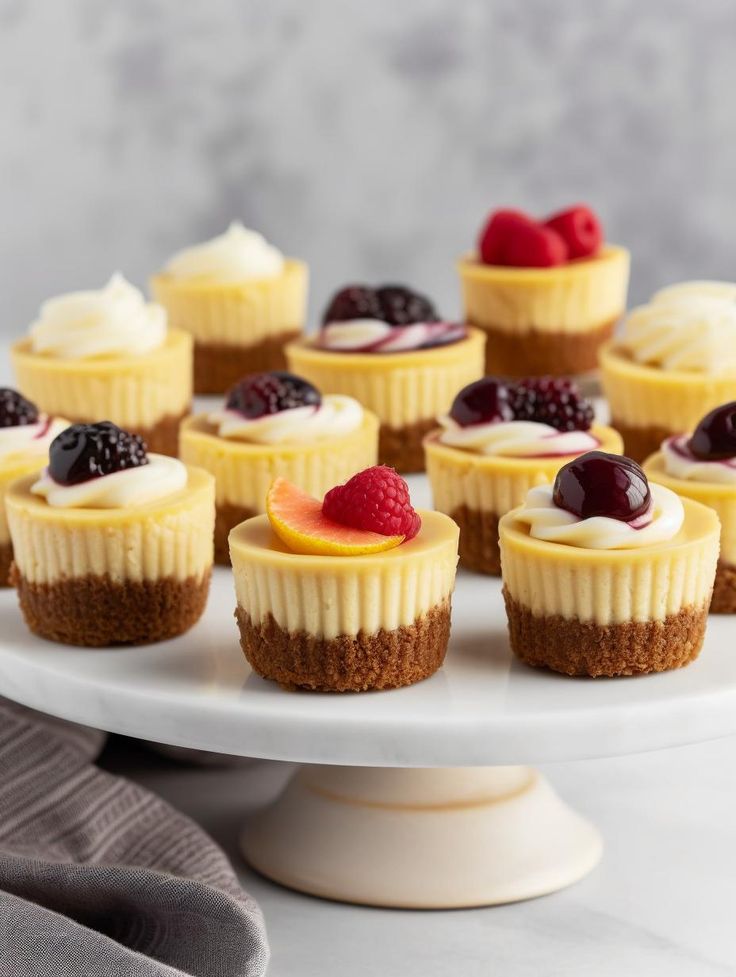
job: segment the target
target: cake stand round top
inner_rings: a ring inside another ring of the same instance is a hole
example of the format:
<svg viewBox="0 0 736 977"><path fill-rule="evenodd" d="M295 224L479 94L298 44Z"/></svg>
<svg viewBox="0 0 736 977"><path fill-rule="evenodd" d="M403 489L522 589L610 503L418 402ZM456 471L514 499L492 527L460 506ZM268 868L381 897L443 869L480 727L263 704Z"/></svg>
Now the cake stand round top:
<svg viewBox="0 0 736 977"><path fill-rule="evenodd" d="M237 755L306 762L380 766L459 766L537 763L616 755L669 747L736 733L736 651L733 639L736 623L728 617L711 617L703 653L697 661L680 671L627 679L574 679L531 669L513 660L508 645L500 581L461 571L453 602L452 634L445 666L431 679L401 690L359 694L325 694L286 691L253 675L240 650L234 615L234 593L230 571L217 567L207 612L194 630L176 640L139 648L87 649L55 645L32 636L23 624L12 590L0 593L0 693L31 707L81 723L158 742ZM420 504L429 501L425 479L412 477L412 494Z"/></svg>

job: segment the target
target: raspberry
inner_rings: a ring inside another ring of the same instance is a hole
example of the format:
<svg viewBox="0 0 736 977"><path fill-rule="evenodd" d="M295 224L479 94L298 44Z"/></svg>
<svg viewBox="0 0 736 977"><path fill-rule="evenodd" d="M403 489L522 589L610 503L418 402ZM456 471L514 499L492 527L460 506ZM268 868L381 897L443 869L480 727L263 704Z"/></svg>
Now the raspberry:
<svg viewBox="0 0 736 977"><path fill-rule="evenodd" d="M381 307L381 318L392 326L399 326L422 322L433 322L439 320L436 311L431 301L421 294L401 285L387 285L379 288L376 293Z"/></svg>
<svg viewBox="0 0 736 977"><path fill-rule="evenodd" d="M412 539L420 529L421 518L412 507L407 482L393 469L386 466L374 466L356 474L343 485L332 488L325 496L322 506L322 513L329 519L352 528L371 531L387 536L404 535L406 541Z"/></svg>
<svg viewBox="0 0 736 977"><path fill-rule="evenodd" d="M564 378L542 377L521 379L515 383L511 403L515 419L545 423L561 431L588 430L593 422L594 415L593 406L581 395L574 381Z"/></svg>
<svg viewBox="0 0 736 977"><path fill-rule="evenodd" d="M307 381L286 371L274 371L246 375L229 390L226 399L226 409L236 411L248 419L255 419L289 409L302 406L313 406L318 407L321 403L321 396L318 390Z"/></svg>
<svg viewBox="0 0 736 977"><path fill-rule="evenodd" d="M529 216L518 210L502 209L494 212L490 215L479 236L478 243L478 250L482 261L487 264L496 265L502 265L507 264L505 256L506 245L519 226L534 226L534 221Z"/></svg>
<svg viewBox="0 0 736 977"><path fill-rule="evenodd" d="M39 413L35 405L16 391L10 388L0 388L0 428L28 425L38 422Z"/></svg>
<svg viewBox="0 0 736 977"><path fill-rule="evenodd" d="M384 319L380 301L376 290L368 286L360 285L351 285L344 288L334 294L323 316L323 323L342 321L365 318Z"/></svg>
<svg viewBox="0 0 736 977"><path fill-rule="evenodd" d="M74 424L59 434L50 445L48 470L51 477L61 485L73 485L105 475L148 464L145 441L140 437L122 430L111 422L105 421L93 424Z"/></svg>
<svg viewBox="0 0 736 977"><path fill-rule="evenodd" d="M549 267L561 265L567 261L568 257L567 245L561 236L554 230L541 224L529 223L528 225L518 224L506 242L503 253L504 261L501 263L514 267Z"/></svg>
<svg viewBox="0 0 736 977"><path fill-rule="evenodd" d="M511 405L512 391L505 382L497 378L488 376L468 385L457 394L450 409L450 416L457 424L464 427L476 424L510 420L514 418L514 413Z"/></svg>
<svg viewBox="0 0 736 977"><path fill-rule="evenodd" d="M564 241L567 246L568 254L570 259L580 258L589 256L597 252L603 242L603 233L601 225L597 217L591 209L584 205L576 205L553 215L545 221L545 226L556 232Z"/></svg>

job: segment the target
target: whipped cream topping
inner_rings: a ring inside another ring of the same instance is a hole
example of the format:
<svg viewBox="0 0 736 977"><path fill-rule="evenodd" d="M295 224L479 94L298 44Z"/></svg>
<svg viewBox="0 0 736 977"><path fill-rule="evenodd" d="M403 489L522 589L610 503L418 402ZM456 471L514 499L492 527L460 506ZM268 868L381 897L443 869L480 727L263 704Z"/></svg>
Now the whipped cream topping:
<svg viewBox="0 0 736 977"><path fill-rule="evenodd" d="M320 331L317 342L321 347L335 351L381 353L394 353L450 344L466 337L467 331L465 324L446 322L413 323L405 326L393 326L379 319L368 318L326 323Z"/></svg>
<svg viewBox="0 0 736 977"><path fill-rule="evenodd" d="M312 442L348 434L358 429L363 421L363 409L359 402L350 397L341 395L328 395L322 398L322 404L297 407L251 419L232 409L224 409L210 413L207 420L218 427L219 437L261 444L275 444L287 442Z"/></svg>
<svg viewBox="0 0 736 977"><path fill-rule="evenodd" d="M52 298L42 304L38 318L30 327L31 346L34 352L64 359L82 359L115 355L142 355L157 349L165 342L167 327L165 309L154 303L147 303L141 291L130 283L120 274L116 272L103 289L73 292Z"/></svg>
<svg viewBox="0 0 736 977"><path fill-rule="evenodd" d="M55 481L45 469L40 479L30 488L33 494L44 497L50 506L64 508L128 508L146 504L174 493L186 486L188 477L185 465L177 459L153 453L148 455L148 463L140 466L105 475L74 485L63 485Z"/></svg>
<svg viewBox="0 0 736 977"><path fill-rule="evenodd" d="M662 443L661 448L665 470L668 475L682 480L724 484L736 484L736 457L716 460L704 460L696 458L689 449L688 444L689 438L686 434L669 438Z"/></svg>
<svg viewBox="0 0 736 977"><path fill-rule="evenodd" d="M500 421L462 426L447 414L438 418L442 431L438 439L441 443L480 454L492 456L526 458L536 458L552 456L565 456L581 454L599 447L601 441L588 431L578 431L562 432L547 424L530 421Z"/></svg>
<svg viewBox="0 0 736 977"><path fill-rule="evenodd" d="M280 251L268 243L260 233L247 229L239 221L233 221L225 233L201 244L184 249L173 256L165 267L167 273L176 279L204 279L212 281L226 283L276 277L282 273L285 259Z"/></svg>
<svg viewBox="0 0 736 977"><path fill-rule="evenodd" d="M68 427L68 422L55 418L41 417L37 423L4 427L0 428L0 463L9 461L16 457L38 456L43 457L48 455L49 446L56 436Z"/></svg>
<svg viewBox="0 0 736 977"><path fill-rule="evenodd" d="M715 374L736 370L736 284L721 282L685 282L662 290L647 304L634 309L625 320L622 338L623 345L637 362L670 370Z"/></svg>
<svg viewBox="0 0 736 977"><path fill-rule="evenodd" d="M649 512L635 520L628 522L605 516L582 518L554 504L552 485L539 486L529 490L524 505L516 511L515 518L528 526L530 535L537 539L589 549L634 549L665 542L677 535L684 521L684 510L680 497L662 485L650 484L652 504Z"/></svg>

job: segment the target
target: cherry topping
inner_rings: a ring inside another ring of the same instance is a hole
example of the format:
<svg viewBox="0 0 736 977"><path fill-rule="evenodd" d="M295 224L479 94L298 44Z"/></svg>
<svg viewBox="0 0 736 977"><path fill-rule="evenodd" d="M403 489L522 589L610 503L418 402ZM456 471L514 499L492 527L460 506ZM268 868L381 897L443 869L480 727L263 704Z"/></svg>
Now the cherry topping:
<svg viewBox="0 0 736 977"><path fill-rule="evenodd" d="M381 307L381 318L392 326L401 326L421 322L430 322L437 321L438 317L433 304L427 297L404 286L398 285L388 285L378 288L376 293Z"/></svg>
<svg viewBox="0 0 736 977"><path fill-rule="evenodd" d="M534 224L534 220L520 210L502 209L492 213L481 231L478 242L478 250L482 261L487 264L496 265L503 265L507 263L505 249L508 241L519 226L529 226Z"/></svg>
<svg viewBox="0 0 736 977"><path fill-rule="evenodd" d="M511 404L512 390L504 381L494 377L485 377L465 387L456 395L450 410L450 417L458 424L463 427L475 424L514 420L514 412Z"/></svg>
<svg viewBox="0 0 736 977"><path fill-rule="evenodd" d="M250 374L242 378L229 390L226 399L226 409L236 411L246 418L255 419L293 408L304 406L319 406L321 402L320 392L310 383L304 379L284 370Z"/></svg>
<svg viewBox="0 0 736 977"><path fill-rule="evenodd" d="M706 461L714 461L732 458L736 457L736 401L715 408L701 420L688 442L689 451L697 458Z"/></svg>
<svg viewBox="0 0 736 977"><path fill-rule="evenodd" d="M50 444L48 472L57 483L64 485L74 485L105 475L148 464L145 442L140 436L126 432L108 420L93 424L74 424L59 434Z"/></svg>
<svg viewBox="0 0 736 977"><path fill-rule="evenodd" d="M647 478L639 465L629 458L593 450L573 460L560 469L555 479L553 490L553 500L555 505L583 518L603 516L625 521L632 521L646 513L651 505L651 495Z"/></svg>
<svg viewBox="0 0 736 977"><path fill-rule="evenodd" d="M323 316L323 323L365 318L382 319L383 315L380 302L376 290L368 286L360 285L350 285L334 294Z"/></svg>
<svg viewBox="0 0 736 977"><path fill-rule="evenodd" d="M35 405L12 388L0 388L0 428L29 425L38 422L39 412Z"/></svg>
<svg viewBox="0 0 736 977"><path fill-rule="evenodd" d="M591 255L598 251L603 241L603 233L601 225L597 217L591 209L584 205L576 205L555 214L546 220L545 226L557 232L567 245L568 254L570 259L586 257Z"/></svg>
<svg viewBox="0 0 736 977"><path fill-rule="evenodd" d="M594 418L594 410L592 404L582 396L576 383L568 378L536 377L520 379L514 384L512 402L515 419L547 424L561 431L586 431L590 429Z"/></svg>

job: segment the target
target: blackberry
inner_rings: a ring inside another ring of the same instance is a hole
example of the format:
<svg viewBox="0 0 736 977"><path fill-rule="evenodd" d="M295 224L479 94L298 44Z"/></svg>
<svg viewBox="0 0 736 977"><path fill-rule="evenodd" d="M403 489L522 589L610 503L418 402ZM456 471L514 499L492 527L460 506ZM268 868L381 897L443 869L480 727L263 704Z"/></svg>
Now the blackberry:
<svg viewBox="0 0 736 977"><path fill-rule="evenodd" d="M431 301L423 295L401 285L387 285L379 288L376 292L381 310L380 318L393 326L401 326L419 322L433 322L439 320L436 311Z"/></svg>
<svg viewBox="0 0 736 977"><path fill-rule="evenodd" d="M246 375L228 391L226 402L226 408L237 412L250 420L273 414L289 409L304 406L313 406L318 407L321 403L321 395L313 385L300 377L285 371L274 371Z"/></svg>
<svg viewBox="0 0 736 977"><path fill-rule="evenodd" d="M513 420L514 415L510 400L512 393L507 384L495 377L485 377L465 387L456 395L450 410L450 417L462 427L483 423Z"/></svg>
<svg viewBox="0 0 736 977"><path fill-rule="evenodd" d="M39 412L35 405L12 388L0 388L0 428L29 425L38 422Z"/></svg>
<svg viewBox="0 0 736 977"><path fill-rule="evenodd" d="M514 384L511 401L515 419L545 423L561 431L587 430L591 427L594 417L593 406L582 396L575 382L565 378L540 377L521 379Z"/></svg>
<svg viewBox="0 0 736 977"><path fill-rule="evenodd" d="M148 464L145 442L140 436L124 431L108 420L93 424L75 424L66 429L51 442L49 453L49 474L58 484L73 485L116 472Z"/></svg>
<svg viewBox="0 0 736 977"><path fill-rule="evenodd" d="M360 285L351 285L344 288L334 294L323 316L323 324L330 322L345 321L364 318L384 319L380 302L376 290L368 286Z"/></svg>

